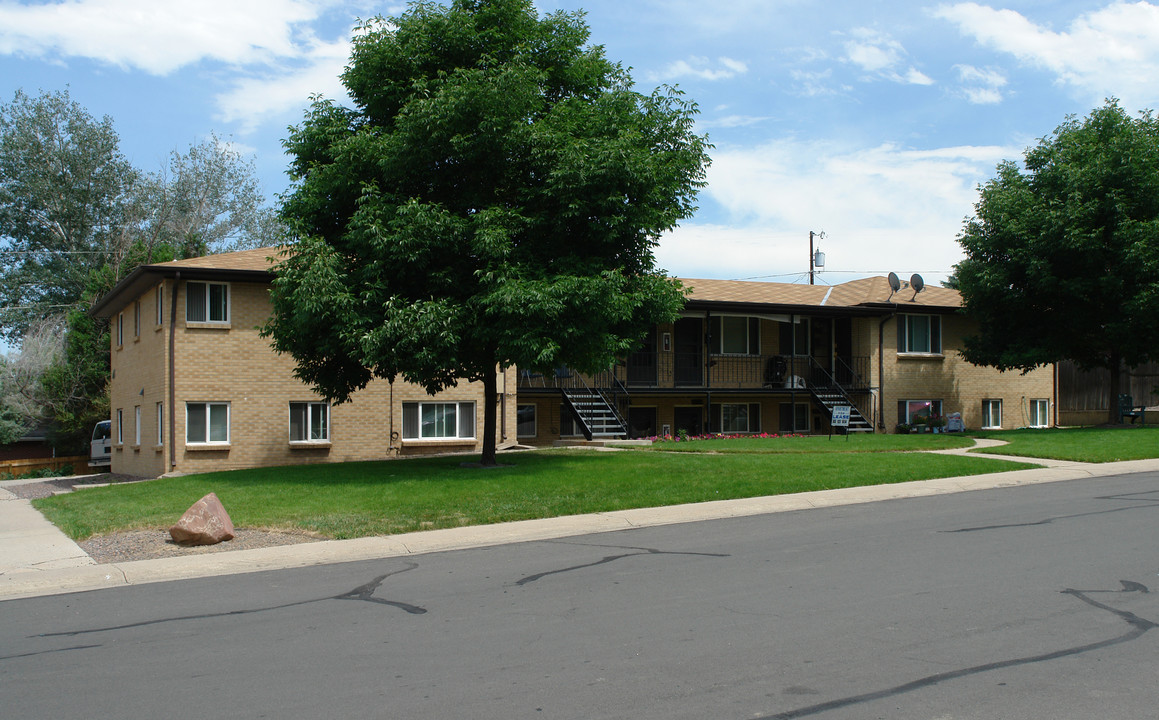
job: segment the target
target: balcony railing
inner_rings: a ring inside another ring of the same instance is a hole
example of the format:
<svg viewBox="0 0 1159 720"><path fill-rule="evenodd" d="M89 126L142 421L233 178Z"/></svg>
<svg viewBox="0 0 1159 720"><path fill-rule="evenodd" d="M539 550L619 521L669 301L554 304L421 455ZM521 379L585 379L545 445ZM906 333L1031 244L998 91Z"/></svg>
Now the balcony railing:
<svg viewBox="0 0 1159 720"><path fill-rule="evenodd" d="M717 389L797 389L841 387L848 391L866 390L869 386L870 357L835 359L833 367L823 366L815 358L777 355L714 355L707 358L701 353L637 353L610 369L594 375L582 375L564 367L548 373L538 373L525 370L520 372L519 387L523 389L548 388L574 388L585 384L593 388L662 389L706 388Z"/></svg>

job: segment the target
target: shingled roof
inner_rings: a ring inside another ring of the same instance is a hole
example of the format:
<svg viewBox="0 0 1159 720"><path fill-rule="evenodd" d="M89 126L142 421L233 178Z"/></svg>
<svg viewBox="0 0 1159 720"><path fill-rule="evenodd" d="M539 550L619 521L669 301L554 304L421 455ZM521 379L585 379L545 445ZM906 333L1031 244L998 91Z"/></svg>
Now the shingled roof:
<svg viewBox="0 0 1159 720"><path fill-rule="evenodd" d="M712 279L680 279L692 291L687 298L691 307L734 309L738 311L817 310L857 310L863 312L917 308L943 312L962 308L961 295L955 290L930 285L916 295L909 286L893 294L886 277L869 277L830 286ZM126 293L136 296L162 279L176 277L179 272L184 279L215 279L259 282L272 280L274 267L279 259L280 248L266 247L256 249L211 255L138 267L109 293L98 301L90 312L96 315L110 315L115 298Z"/></svg>

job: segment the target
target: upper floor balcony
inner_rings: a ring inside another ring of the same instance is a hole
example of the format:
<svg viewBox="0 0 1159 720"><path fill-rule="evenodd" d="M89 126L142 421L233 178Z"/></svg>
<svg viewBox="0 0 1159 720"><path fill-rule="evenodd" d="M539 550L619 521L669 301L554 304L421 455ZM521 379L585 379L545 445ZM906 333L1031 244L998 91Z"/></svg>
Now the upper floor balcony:
<svg viewBox="0 0 1159 720"><path fill-rule="evenodd" d="M818 389L839 387L848 392L866 391L870 386L870 357L835 358L824 364L813 357L777 355L706 355L701 353L659 352L638 352L606 371L593 375L584 375L566 368L559 368L549 373L540 373L524 370L520 372L519 389L588 387L597 388L624 388L628 390L687 390L691 389L772 391Z"/></svg>

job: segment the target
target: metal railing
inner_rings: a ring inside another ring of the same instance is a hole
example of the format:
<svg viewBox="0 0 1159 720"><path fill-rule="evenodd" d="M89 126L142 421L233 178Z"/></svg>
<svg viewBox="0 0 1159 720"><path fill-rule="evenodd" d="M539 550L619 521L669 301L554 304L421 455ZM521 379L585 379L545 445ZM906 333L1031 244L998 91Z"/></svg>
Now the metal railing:
<svg viewBox="0 0 1159 720"><path fill-rule="evenodd" d="M854 392L868 389L870 358L862 357L835 360L832 368L825 367L813 357L776 355L714 355L706 357L703 353L670 353L636 353L609 369L592 375L582 375L568 368L560 368L548 374L522 370L519 377L519 389L553 388L560 389L580 388L584 386L613 391L616 396L625 395L636 389L697 388L728 389L804 389L812 387L838 387Z"/></svg>

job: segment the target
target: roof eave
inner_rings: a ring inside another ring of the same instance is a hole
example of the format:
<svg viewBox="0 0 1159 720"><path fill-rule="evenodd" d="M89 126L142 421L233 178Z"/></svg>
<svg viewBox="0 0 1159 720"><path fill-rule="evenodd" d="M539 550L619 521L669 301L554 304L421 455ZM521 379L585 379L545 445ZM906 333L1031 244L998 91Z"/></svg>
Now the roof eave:
<svg viewBox="0 0 1159 720"><path fill-rule="evenodd" d="M190 267L166 265L145 265L137 268L124 278L110 291L97 300L87 312L93 317L111 317L113 309L121 305L119 299L123 296L135 297L161 280L178 278L200 280L221 280L245 282L271 282L274 276L272 271Z"/></svg>

